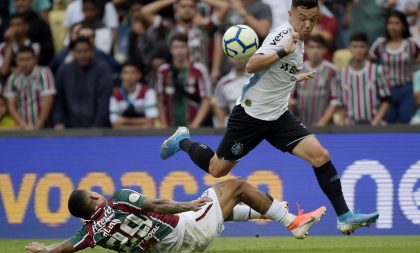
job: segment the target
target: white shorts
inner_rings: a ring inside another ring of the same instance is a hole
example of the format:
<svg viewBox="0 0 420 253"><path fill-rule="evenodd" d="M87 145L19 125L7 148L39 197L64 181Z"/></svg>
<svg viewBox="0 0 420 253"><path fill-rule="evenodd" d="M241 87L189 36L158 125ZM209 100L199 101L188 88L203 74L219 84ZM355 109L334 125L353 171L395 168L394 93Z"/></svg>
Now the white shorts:
<svg viewBox="0 0 420 253"><path fill-rule="evenodd" d="M213 201L206 204L198 212L190 211L179 214L180 219L175 229L159 243L146 251L146 252L151 253L174 252L183 252L204 251L224 229L224 220L222 212L216 192L211 188L203 192L202 196L206 196L212 199Z"/></svg>
<svg viewBox="0 0 420 253"><path fill-rule="evenodd" d="M203 251L207 249L209 245L216 239L224 229L224 220L223 215L216 192L211 188L203 192L202 196L206 196L212 199L213 201L208 203L196 212L192 211L186 212L181 214L181 218L185 223L186 228L183 242L181 252Z"/></svg>

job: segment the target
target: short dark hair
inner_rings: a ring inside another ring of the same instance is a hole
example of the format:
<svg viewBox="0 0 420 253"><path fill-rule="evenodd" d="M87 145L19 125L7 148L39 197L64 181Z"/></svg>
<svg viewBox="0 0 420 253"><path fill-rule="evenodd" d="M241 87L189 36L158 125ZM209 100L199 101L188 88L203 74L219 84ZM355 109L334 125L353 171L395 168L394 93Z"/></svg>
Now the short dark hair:
<svg viewBox="0 0 420 253"><path fill-rule="evenodd" d="M184 34L180 33L176 33L174 34L170 37L169 46L171 46L174 41L179 41L184 42L188 44L188 36Z"/></svg>
<svg viewBox="0 0 420 253"><path fill-rule="evenodd" d="M319 35L312 35L307 39L307 43L312 42L319 44L326 48L328 46L326 41L323 36Z"/></svg>
<svg viewBox="0 0 420 253"><path fill-rule="evenodd" d="M318 0L293 0L292 3L292 8L295 8L300 7L306 9L318 8Z"/></svg>
<svg viewBox="0 0 420 253"><path fill-rule="evenodd" d="M367 37L366 33L362 32L356 32L352 34L351 35L349 40L350 44L352 42L362 42L368 44L368 35Z"/></svg>
<svg viewBox="0 0 420 253"><path fill-rule="evenodd" d="M139 66L133 62L129 61L125 62L124 62L121 67L121 71L122 70L126 67L134 67L138 72L142 73L142 72Z"/></svg>
<svg viewBox="0 0 420 253"><path fill-rule="evenodd" d="M71 194L68 200L68 209L71 215L76 216L74 217L82 218L86 220L90 219L91 215L92 215L92 211L89 206L89 199L88 192L85 190L74 190Z"/></svg>
<svg viewBox="0 0 420 253"><path fill-rule="evenodd" d="M20 47L17 52L16 55L19 55L21 53L31 53L34 57L36 54L34 50L31 46L22 46L24 47Z"/></svg>
<svg viewBox="0 0 420 253"><path fill-rule="evenodd" d="M88 44L88 45L92 50L94 46L88 38L82 37L78 37L78 38L71 42L70 45L70 49L73 50L74 50L77 45L81 43L85 43Z"/></svg>
<svg viewBox="0 0 420 253"><path fill-rule="evenodd" d="M406 15L402 12L397 10L391 10L387 16L386 21L386 25L391 17L396 17L402 22L403 28L403 32L402 37L405 39L411 36L409 25ZM386 29L386 39L389 41L391 38L388 29Z"/></svg>

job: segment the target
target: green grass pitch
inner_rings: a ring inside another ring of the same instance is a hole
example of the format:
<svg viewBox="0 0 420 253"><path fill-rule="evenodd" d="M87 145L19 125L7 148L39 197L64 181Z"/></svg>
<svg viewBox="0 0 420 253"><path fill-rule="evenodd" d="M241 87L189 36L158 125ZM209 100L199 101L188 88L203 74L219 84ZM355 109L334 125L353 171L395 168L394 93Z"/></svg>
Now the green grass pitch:
<svg viewBox="0 0 420 253"><path fill-rule="evenodd" d="M238 252L242 253L251 252L260 252L264 253L268 252L272 253L276 252L293 253L420 253L420 235L418 236L352 236L348 237L342 236L327 237L313 236L301 241L288 237L232 238L218 238L208 251L213 253L230 252ZM34 240L12 240L0 239L0 252L11 253L24 252L23 248L29 242ZM112 252L99 248L93 250L87 249L86 252L99 253ZM36 240L41 242L50 243L58 242L55 240Z"/></svg>

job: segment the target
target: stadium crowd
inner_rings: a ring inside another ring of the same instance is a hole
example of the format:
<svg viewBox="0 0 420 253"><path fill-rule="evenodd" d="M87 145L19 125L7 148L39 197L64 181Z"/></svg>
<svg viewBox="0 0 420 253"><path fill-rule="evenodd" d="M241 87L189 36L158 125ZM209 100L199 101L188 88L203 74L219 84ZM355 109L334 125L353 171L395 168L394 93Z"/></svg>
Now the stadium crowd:
<svg viewBox="0 0 420 253"><path fill-rule="evenodd" d="M138 0L1 0L0 56L0 129L20 129L29 130L47 128L61 129L70 128L112 127L118 129L141 128L164 128L184 125L192 128L225 126L227 117L248 78L245 68L247 61L232 61L222 53L222 35L233 24L247 24L256 31L261 43L272 29L287 21L291 0L160 0L156 1ZM420 69L419 65L420 29L420 0L320 0L320 13L317 26L305 45L305 60L303 72L317 71L316 78L297 84L290 101L290 110L306 125L344 125L365 124L378 125L399 123L408 124L420 124Z"/></svg>

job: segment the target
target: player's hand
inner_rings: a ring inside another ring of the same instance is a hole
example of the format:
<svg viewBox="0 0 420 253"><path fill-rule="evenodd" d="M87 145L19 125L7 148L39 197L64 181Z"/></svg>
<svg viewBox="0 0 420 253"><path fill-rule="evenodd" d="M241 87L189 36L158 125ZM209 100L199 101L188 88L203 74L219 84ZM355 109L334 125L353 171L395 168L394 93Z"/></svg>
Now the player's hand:
<svg viewBox="0 0 420 253"><path fill-rule="evenodd" d="M313 79L315 77L316 73L315 71L311 71L313 72L309 72L300 74L297 75L297 82L305 81L306 80Z"/></svg>
<svg viewBox="0 0 420 253"><path fill-rule="evenodd" d="M44 247L45 249L45 245L44 243L33 242L29 243L26 247L25 245L25 250L36 253L41 251Z"/></svg>
<svg viewBox="0 0 420 253"><path fill-rule="evenodd" d="M199 211L206 203L211 202L212 202L212 199L206 196L202 197L199 197L201 198L189 202L190 206L190 210L195 211Z"/></svg>
<svg viewBox="0 0 420 253"><path fill-rule="evenodd" d="M299 34L297 32L293 32L290 37L286 44L284 45L284 49L286 54L290 54L294 52L296 48L296 45L299 39Z"/></svg>

